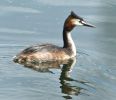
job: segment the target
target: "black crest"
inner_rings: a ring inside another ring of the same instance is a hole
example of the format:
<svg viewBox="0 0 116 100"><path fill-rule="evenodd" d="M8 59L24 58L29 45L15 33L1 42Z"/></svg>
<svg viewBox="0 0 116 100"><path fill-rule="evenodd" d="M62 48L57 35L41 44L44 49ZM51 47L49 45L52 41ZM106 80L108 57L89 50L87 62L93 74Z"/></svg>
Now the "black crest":
<svg viewBox="0 0 116 100"><path fill-rule="evenodd" d="M78 19L83 20L83 18L79 16L72 11L71 10L71 14L70 15L74 18Z"/></svg>

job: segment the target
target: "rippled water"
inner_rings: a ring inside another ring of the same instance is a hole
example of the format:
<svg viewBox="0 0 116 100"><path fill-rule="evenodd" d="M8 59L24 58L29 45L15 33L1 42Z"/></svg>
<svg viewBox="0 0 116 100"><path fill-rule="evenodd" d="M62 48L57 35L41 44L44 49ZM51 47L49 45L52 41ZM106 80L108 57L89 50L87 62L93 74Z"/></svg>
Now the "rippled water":
<svg viewBox="0 0 116 100"><path fill-rule="evenodd" d="M1 100L49 100L47 99L54 100L64 100L68 99L77 100L115 100L116 96L116 86L115 88L116 80L116 33L115 35L116 30L115 25L116 27L116 21L115 17L116 15L115 11L116 7L116 0L91 0L87 1L83 0L76 0L70 1L64 0L60 1L56 0L1 0L0 3L0 63L0 96ZM82 16L92 24L96 25L96 28L79 27L74 29L72 34L77 47L78 54L77 59L67 63L59 67L58 63L51 63L55 65L49 65L50 66L56 66L53 68L46 68L47 65L40 65L44 67L34 68L28 68L21 66L23 65L16 64L12 61L12 57L18 53L19 51L32 44L48 42L56 44L62 46L62 31L63 23L65 19L69 14L71 10L75 11L77 13ZM41 68L45 67L45 70Z"/></svg>

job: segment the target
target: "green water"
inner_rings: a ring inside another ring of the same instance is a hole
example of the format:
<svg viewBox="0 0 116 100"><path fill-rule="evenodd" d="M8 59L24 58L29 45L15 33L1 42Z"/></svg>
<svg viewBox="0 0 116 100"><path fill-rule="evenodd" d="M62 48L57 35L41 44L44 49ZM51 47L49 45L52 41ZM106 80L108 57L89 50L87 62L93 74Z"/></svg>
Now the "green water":
<svg viewBox="0 0 116 100"><path fill-rule="evenodd" d="M0 96L1 100L69 100L67 99L76 100L115 100L116 96L116 52L115 54L116 48L116 17L115 19L116 13L115 14L116 7L116 0L91 0L87 1L83 0L76 0L70 1L64 0L60 1L56 0L1 0L0 3ZM44 72L38 71L28 68L21 66L23 65L16 64L12 61L12 57L14 56L23 49L28 46L33 44L49 42L49 43L53 43L57 45L62 46L62 32L63 24L65 19L69 14L72 9L74 11L88 21L96 26L96 28L79 27L74 29L72 33L73 38L75 42L77 49L77 57L75 62L75 60L69 64L65 64L62 68L52 68L44 70Z"/></svg>

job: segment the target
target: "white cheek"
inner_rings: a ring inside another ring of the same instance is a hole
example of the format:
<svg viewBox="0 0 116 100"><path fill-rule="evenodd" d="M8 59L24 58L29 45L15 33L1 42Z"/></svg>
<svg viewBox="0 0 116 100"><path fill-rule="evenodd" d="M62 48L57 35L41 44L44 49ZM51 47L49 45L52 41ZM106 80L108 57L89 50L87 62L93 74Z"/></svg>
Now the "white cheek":
<svg viewBox="0 0 116 100"><path fill-rule="evenodd" d="M83 24L78 21L74 21L75 26L76 25L78 25L82 26Z"/></svg>

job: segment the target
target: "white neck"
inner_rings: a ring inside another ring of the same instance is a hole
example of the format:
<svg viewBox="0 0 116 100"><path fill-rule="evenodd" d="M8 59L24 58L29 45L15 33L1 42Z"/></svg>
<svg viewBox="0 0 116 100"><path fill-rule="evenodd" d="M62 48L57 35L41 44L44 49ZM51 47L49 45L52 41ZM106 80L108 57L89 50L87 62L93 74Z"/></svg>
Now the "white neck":
<svg viewBox="0 0 116 100"><path fill-rule="evenodd" d="M71 50L72 50L74 56L76 56L76 48L74 42L72 38L71 33L68 33L67 35L68 41L71 46Z"/></svg>
<svg viewBox="0 0 116 100"><path fill-rule="evenodd" d="M72 54L72 56L76 56L76 49L73 39L72 41L71 33L70 32L67 32L63 33L64 46L64 48L69 48L71 50Z"/></svg>

